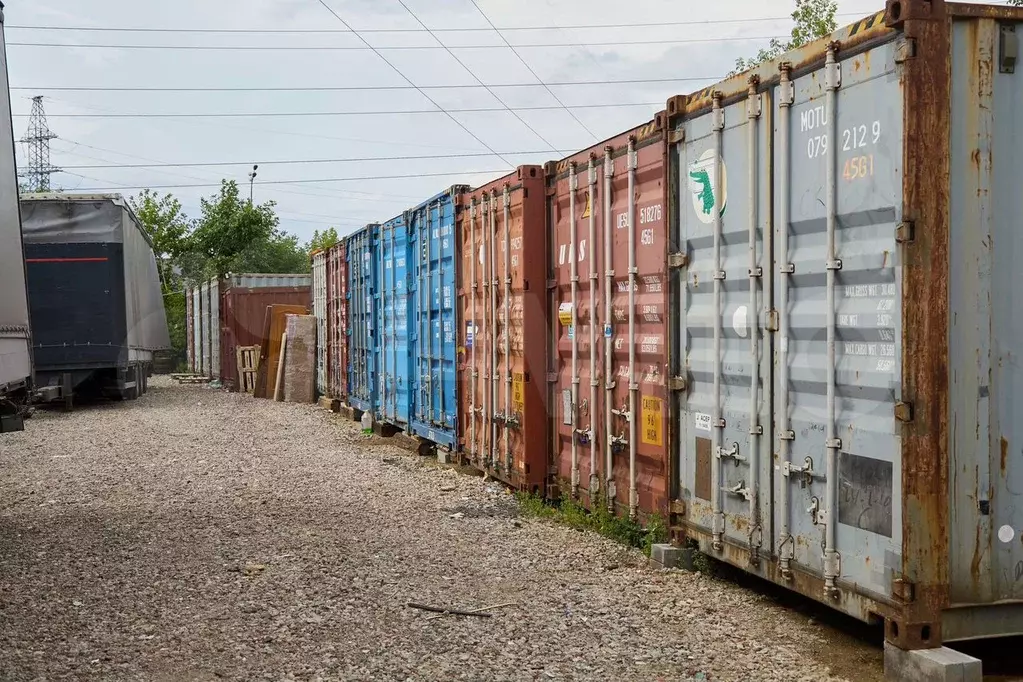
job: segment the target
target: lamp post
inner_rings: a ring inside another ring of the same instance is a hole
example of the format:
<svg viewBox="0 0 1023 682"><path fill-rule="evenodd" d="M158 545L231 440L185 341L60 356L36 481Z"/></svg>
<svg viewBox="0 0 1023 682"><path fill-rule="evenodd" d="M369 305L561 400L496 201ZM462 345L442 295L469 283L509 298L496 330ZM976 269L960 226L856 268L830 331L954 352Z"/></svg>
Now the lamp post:
<svg viewBox="0 0 1023 682"><path fill-rule="evenodd" d="M250 185L250 207L253 202L253 191L254 181L257 175L258 165L254 165L252 171L249 175Z"/></svg>

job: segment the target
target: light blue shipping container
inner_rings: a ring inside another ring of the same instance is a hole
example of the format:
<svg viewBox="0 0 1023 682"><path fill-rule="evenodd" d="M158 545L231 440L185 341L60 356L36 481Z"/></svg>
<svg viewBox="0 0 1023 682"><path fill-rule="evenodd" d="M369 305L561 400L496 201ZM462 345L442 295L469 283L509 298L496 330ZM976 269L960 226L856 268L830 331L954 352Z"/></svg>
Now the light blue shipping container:
<svg viewBox="0 0 1023 682"><path fill-rule="evenodd" d="M409 279L410 241L405 215L401 215L382 224L379 229L379 243L377 267L377 282L380 305L380 329L378 345L374 349L378 374L378 394L380 403L377 418L405 430L409 422L411 383L411 360L409 338L412 306L409 305Z"/></svg>
<svg viewBox="0 0 1023 682"><path fill-rule="evenodd" d="M350 392L349 403L353 408L376 415L378 404L376 354L378 339L379 307L377 281L380 225L371 224L348 237L346 247L349 274L348 293L351 326L348 331L349 363L348 371Z"/></svg>
<svg viewBox="0 0 1023 682"><path fill-rule="evenodd" d="M453 448L457 442L457 346L455 333L457 320L456 301L457 286L456 227L459 194L468 191L468 187L454 186L407 212L412 244L412 326L412 367L413 377L411 432L437 444Z"/></svg>

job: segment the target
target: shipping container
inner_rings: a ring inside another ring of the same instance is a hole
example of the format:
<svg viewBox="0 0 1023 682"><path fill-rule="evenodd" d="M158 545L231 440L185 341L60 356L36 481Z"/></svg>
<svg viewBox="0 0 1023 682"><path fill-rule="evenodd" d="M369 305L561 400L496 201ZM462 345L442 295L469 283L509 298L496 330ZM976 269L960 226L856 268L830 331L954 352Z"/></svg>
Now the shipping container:
<svg viewBox="0 0 1023 682"><path fill-rule="evenodd" d="M187 335L193 348L193 364L192 371L196 374L203 374L201 333L202 306L199 288L195 286L187 295L192 299L193 305L193 326Z"/></svg>
<svg viewBox="0 0 1023 682"><path fill-rule="evenodd" d="M412 306L409 305L409 271L410 245L408 225L404 213L380 225L377 255L377 292L380 306L379 322L380 330L374 350L379 386L376 419L405 430L408 426L412 383L411 379L410 328Z"/></svg>
<svg viewBox="0 0 1023 682"><path fill-rule="evenodd" d="M360 412L369 412L373 415L378 406L377 361L378 328L380 317L377 283L380 225L371 224L346 238L346 254L347 260L351 326L348 332L349 373L349 405Z"/></svg>
<svg viewBox="0 0 1023 682"><path fill-rule="evenodd" d="M185 291L186 313L186 330L185 334L187 369L188 372L195 372L195 350L192 336L195 323L194 298L190 288L186 287Z"/></svg>
<svg viewBox="0 0 1023 682"><path fill-rule="evenodd" d="M0 131L0 293L0 359L0 432L19 430L23 428L22 418L31 387L32 364L29 310L26 289L26 277L19 208L17 175L6 52L3 31L3 10L0 2L0 57L3 61L0 71Z"/></svg>
<svg viewBox="0 0 1023 682"><path fill-rule="evenodd" d="M1023 633L1023 423L1015 406L1023 394L1023 374L1019 369L1023 321L1014 298L1022 249L1023 139L1018 133L1023 87L1016 60L1023 9L919 0L901 0L845 29L705 90L668 101L670 225L678 225L680 241L668 260L680 267L673 288L671 373L679 390L672 412L672 527L711 555L865 620L885 619L887 641L903 649L934 647L945 641Z"/></svg>
<svg viewBox="0 0 1023 682"><path fill-rule="evenodd" d="M551 290L550 349L554 379L551 385L552 449L558 491L591 505L602 504L636 517L640 512L666 514L668 451L666 438L668 274L666 259L669 239L664 209L664 150L663 119L659 118L547 167L548 212L550 224L549 277L555 285Z"/></svg>
<svg viewBox="0 0 1023 682"><path fill-rule="evenodd" d="M219 284L220 300L219 306L220 312L218 342L220 349L220 371L218 375L224 386L233 391L239 390L237 348L261 345L267 307L273 305L287 305L309 307L312 288L312 276L307 274L232 274L221 279Z"/></svg>
<svg viewBox="0 0 1023 682"><path fill-rule="evenodd" d="M463 458L474 467L522 490L545 494L548 475L547 344L548 310L545 254L547 248L543 168L524 165L511 174L463 195L456 228L460 256L459 319L459 427Z"/></svg>
<svg viewBox="0 0 1023 682"><path fill-rule="evenodd" d="M327 282L327 253L321 250L312 255L312 309L317 321L316 360L316 391L318 395L328 395L329 362L328 345Z"/></svg>
<svg viewBox="0 0 1023 682"><path fill-rule="evenodd" d="M348 267L345 242L343 239L327 251L327 295L329 376L327 396L346 402L348 397L348 338L349 324Z"/></svg>
<svg viewBox="0 0 1023 682"><path fill-rule="evenodd" d="M154 351L169 349L169 335L157 265L151 241L140 222L120 195L54 194L22 194L21 203L37 385L45 388L47 398L89 393L132 399L145 391Z"/></svg>
<svg viewBox="0 0 1023 682"><path fill-rule="evenodd" d="M408 212L412 262L411 276L412 330L412 417L410 429L412 433L433 443L450 449L457 448L458 429L457 366L458 359L456 333L457 313L455 297L457 292L458 272L456 225L461 195L470 189L466 186L455 186L430 199Z"/></svg>

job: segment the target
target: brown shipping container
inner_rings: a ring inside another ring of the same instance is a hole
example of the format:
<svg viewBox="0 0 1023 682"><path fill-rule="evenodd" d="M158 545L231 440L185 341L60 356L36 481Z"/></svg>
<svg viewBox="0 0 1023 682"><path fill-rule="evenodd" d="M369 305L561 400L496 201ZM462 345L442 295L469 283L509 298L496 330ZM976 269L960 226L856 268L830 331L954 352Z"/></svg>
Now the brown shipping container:
<svg viewBox="0 0 1023 682"><path fill-rule="evenodd" d="M546 224L544 214L544 175L540 166L521 166L516 172L462 196L457 226L461 254L459 300L459 412L462 453L471 465L521 490L544 492L547 476L546 344L547 310L544 257Z"/></svg>
<svg viewBox="0 0 1023 682"><path fill-rule="evenodd" d="M225 279L221 283L221 378L224 384L236 391L238 382L236 350L238 346L253 346L261 344L267 306L272 305L299 305L304 310L310 306L312 285L306 284L296 286L257 286L263 284L285 283L290 280L307 281L309 276L283 275L248 275ZM244 286L250 279L255 286ZM281 281L274 282L274 277Z"/></svg>
<svg viewBox="0 0 1023 682"><path fill-rule="evenodd" d="M329 397L345 401L347 397L347 372L348 368L347 337L348 333L347 266L345 242L342 240L327 251L327 276L328 360L329 370L328 383Z"/></svg>
<svg viewBox="0 0 1023 682"><path fill-rule="evenodd" d="M668 242L664 206L664 157L663 118L660 114L655 120L547 167L547 192L550 226L550 350L552 362L550 392L551 438L557 493L573 495L592 505L604 502L611 509L628 510L630 515L666 512L667 452L666 407L668 271L666 263Z"/></svg>

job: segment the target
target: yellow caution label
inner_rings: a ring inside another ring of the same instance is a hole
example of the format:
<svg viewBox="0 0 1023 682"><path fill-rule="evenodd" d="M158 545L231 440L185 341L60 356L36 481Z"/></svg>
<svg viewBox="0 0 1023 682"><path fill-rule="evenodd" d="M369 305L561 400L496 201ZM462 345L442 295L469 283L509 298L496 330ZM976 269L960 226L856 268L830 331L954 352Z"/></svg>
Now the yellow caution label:
<svg viewBox="0 0 1023 682"><path fill-rule="evenodd" d="M524 411L524 377L522 373L513 373L513 391L512 389L513 406L514 410L521 415Z"/></svg>
<svg viewBox="0 0 1023 682"><path fill-rule="evenodd" d="M592 193L587 191L586 196L586 206L581 218L589 218L591 213L592 203Z"/></svg>
<svg viewBox="0 0 1023 682"><path fill-rule="evenodd" d="M654 397L642 397L642 443L657 446L663 446L663 429L662 400Z"/></svg>
<svg viewBox="0 0 1023 682"><path fill-rule="evenodd" d="M565 326L572 326L572 315L573 305L569 302L560 303L558 314L560 323Z"/></svg>

